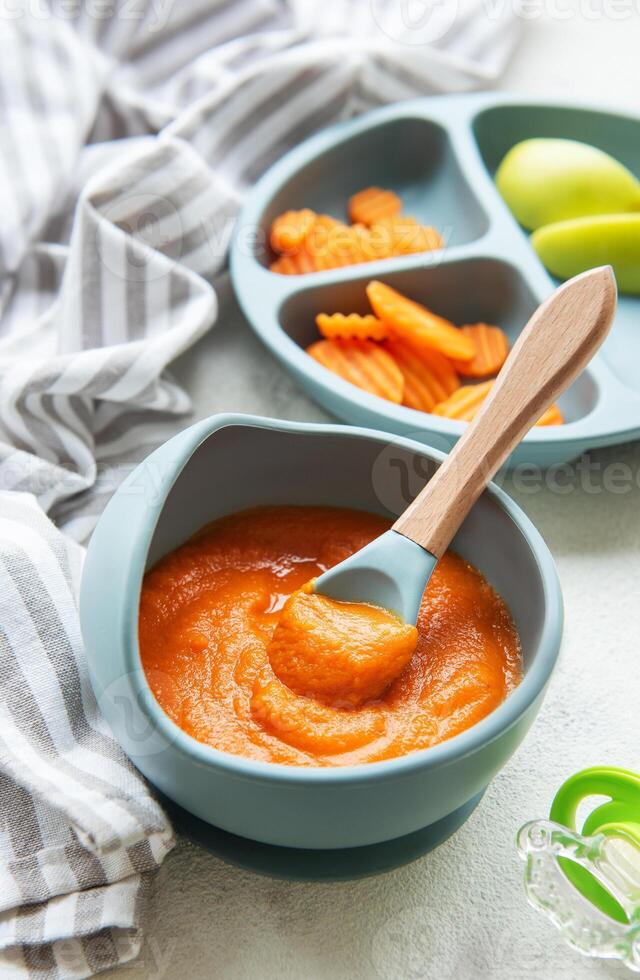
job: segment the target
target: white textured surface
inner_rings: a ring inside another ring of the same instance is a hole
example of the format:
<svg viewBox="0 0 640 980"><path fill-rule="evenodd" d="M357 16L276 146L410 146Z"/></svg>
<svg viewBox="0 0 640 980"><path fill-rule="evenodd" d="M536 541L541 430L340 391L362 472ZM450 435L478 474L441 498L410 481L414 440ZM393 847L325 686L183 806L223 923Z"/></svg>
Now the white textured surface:
<svg viewBox="0 0 640 980"><path fill-rule="evenodd" d="M592 454L598 468L621 460L634 484L626 493L589 492L589 484L562 495L546 490L513 493L542 532L557 560L566 602L566 628L562 659L539 718L519 752L493 783L477 811L455 837L432 854L404 869L357 883L317 885L279 882L234 869L195 846L183 841L165 863L156 881L153 911L141 960L117 972L120 980L148 977L197 980L344 980L450 980L555 980L563 976L576 980L632 976L621 965L587 961L564 946L552 927L527 906L521 884L521 866L514 848L515 831L526 819L545 816L555 789L574 769L601 762L639 767L640 739L638 648L640 633L640 487L640 445ZM596 6L575 1L552 8L574 12L568 19L554 22L546 15L534 20L502 87L544 95L563 95L632 106L640 89L639 14L616 21L592 14ZM222 303L221 325L183 360L177 372L195 396L200 415L232 409L311 421L327 418L278 367L251 334L228 297ZM591 486L603 486L595 474Z"/></svg>

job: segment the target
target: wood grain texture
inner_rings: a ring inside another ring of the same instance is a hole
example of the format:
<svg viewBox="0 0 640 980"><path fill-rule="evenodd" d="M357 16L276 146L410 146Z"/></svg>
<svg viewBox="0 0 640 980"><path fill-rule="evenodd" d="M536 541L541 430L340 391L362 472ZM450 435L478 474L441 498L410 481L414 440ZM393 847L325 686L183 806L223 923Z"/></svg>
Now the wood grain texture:
<svg viewBox="0 0 640 980"><path fill-rule="evenodd" d="M616 285L612 270L608 266L584 272L558 288L535 312L520 335L480 411L426 486L394 524L393 528L438 557L442 555L475 501L504 461L546 409L571 383L585 367L609 331L616 309Z"/></svg>

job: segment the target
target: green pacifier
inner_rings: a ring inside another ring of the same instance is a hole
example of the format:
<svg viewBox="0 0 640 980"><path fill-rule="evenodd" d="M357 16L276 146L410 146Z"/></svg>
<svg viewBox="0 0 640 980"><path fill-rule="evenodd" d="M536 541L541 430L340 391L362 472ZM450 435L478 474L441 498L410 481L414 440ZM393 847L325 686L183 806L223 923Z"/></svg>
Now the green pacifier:
<svg viewBox="0 0 640 980"><path fill-rule="evenodd" d="M531 822L523 826L518 835L518 851L526 863L525 886L530 903L549 918L574 948L588 956L619 959L632 970L640 972L640 774L613 767L594 767L577 773L568 779L557 792L550 811L550 819ZM579 811L581 804L599 797L598 803L582 821Z"/></svg>

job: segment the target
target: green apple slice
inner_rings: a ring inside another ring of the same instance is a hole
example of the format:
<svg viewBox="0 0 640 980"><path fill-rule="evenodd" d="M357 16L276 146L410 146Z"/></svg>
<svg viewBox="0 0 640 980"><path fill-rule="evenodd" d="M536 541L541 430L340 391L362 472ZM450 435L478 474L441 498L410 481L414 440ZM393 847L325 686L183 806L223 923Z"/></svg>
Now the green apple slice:
<svg viewBox="0 0 640 980"><path fill-rule="evenodd" d="M560 278L569 278L593 267L610 264L614 270L620 292L640 295L640 214L615 214L582 218L554 223L536 230L531 237L532 244L540 259L549 271Z"/></svg>
<svg viewBox="0 0 640 980"><path fill-rule="evenodd" d="M499 190L517 220L527 229L536 229L546 224L590 215L611 214L640 210L640 181L625 167L609 155L590 145L572 140L539 138L526 140L516 145L507 153L496 174L496 182Z"/></svg>

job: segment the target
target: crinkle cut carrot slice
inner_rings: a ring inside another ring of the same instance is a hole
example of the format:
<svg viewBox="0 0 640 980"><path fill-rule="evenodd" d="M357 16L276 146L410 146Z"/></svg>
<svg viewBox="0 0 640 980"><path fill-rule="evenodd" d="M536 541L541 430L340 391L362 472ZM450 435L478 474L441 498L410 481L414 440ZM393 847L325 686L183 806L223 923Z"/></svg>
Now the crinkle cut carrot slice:
<svg viewBox="0 0 640 980"><path fill-rule="evenodd" d="M435 407L432 414L463 421L470 421L474 418L491 389L496 379L492 379L475 385L469 385L461 387L446 400ZM564 419L557 405L553 404L543 414L535 426L545 426L562 424Z"/></svg>
<svg viewBox="0 0 640 980"><path fill-rule="evenodd" d="M351 242L351 229L343 223L327 215L317 215L313 212L308 212L313 216L313 220L298 247L292 246L269 266L270 270L282 274L301 274L339 266L351 263L350 253L353 249ZM282 234L289 235L288 241L292 243L294 239L292 232L293 224L282 229ZM303 212L289 212L274 221L285 220L289 214L298 215ZM274 244L273 233L270 243Z"/></svg>
<svg viewBox="0 0 640 980"><path fill-rule="evenodd" d="M317 270L331 269L366 261L362 254L360 231L359 227L348 226L328 216L321 216L316 222L305 243L305 247L313 255Z"/></svg>
<svg viewBox="0 0 640 980"><path fill-rule="evenodd" d="M331 314L321 313L316 316L316 323L321 334L327 339L340 338L368 339L380 341L385 339L388 335L388 327L371 314L362 316L354 313L347 315L339 313Z"/></svg>
<svg viewBox="0 0 640 980"><path fill-rule="evenodd" d="M367 262L386 258L390 257L388 236L386 240L379 235L373 234L371 229L362 224L354 224L351 227L355 250L358 257L357 262Z"/></svg>
<svg viewBox="0 0 640 980"><path fill-rule="evenodd" d="M474 385L467 385L459 388L446 400L435 406L433 414L456 420L470 421L474 418L492 387L494 379Z"/></svg>
<svg viewBox="0 0 640 980"><path fill-rule="evenodd" d="M403 404L418 411L431 412L435 405L445 400L460 387L459 378L450 361L437 351L427 349L417 350L399 341L390 340L384 346L397 363L404 377L404 391Z"/></svg>
<svg viewBox="0 0 640 980"><path fill-rule="evenodd" d="M372 186L362 190L352 196L348 203L348 212L350 220L354 223L361 223L368 226L387 218L400 213L402 206L402 202L398 195L391 191Z"/></svg>
<svg viewBox="0 0 640 980"><path fill-rule="evenodd" d="M352 265L366 260L362 256L359 243L347 227L343 233L336 234L328 241L325 247L314 247L314 258L318 270L333 269Z"/></svg>
<svg viewBox="0 0 640 980"><path fill-rule="evenodd" d="M377 259L389 257L388 244L371 235L369 229L362 225L353 225L349 226L335 223L333 227L323 230L316 227L306 241L305 246L313 255L317 270L329 269L367 262Z"/></svg>
<svg viewBox="0 0 640 980"><path fill-rule="evenodd" d="M350 226L354 240L357 244L355 261L364 262L429 251L443 247L443 242L437 231L433 228L419 225L414 219L399 217L372 225L369 229L361 224Z"/></svg>
<svg viewBox="0 0 640 980"><path fill-rule="evenodd" d="M499 327L481 323L466 325L460 328L463 334L472 340L475 352L474 357L469 361L455 363L456 370L462 375L466 377L482 378L497 374L507 358L509 351L509 343L507 337Z"/></svg>
<svg viewBox="0 0 640 980"><path fill-rule="evenodd" d="M381 346L366 340L336 340L319 340L307 348L307 353L326 368L351 383L364 390L398 404L402 402L404 382L401 370L393 359Z"/></svg>
<svg viewBox="0 0 640 980"><path fill-rule="evenodd" d="M375 315L389 326L393 335L413 346L434 349L448 357L457 360L471 360L475 352L474 343L449 321L433 313L423 306L409 299L382 282L374 280L367 285L367 295Z"/></svg>
<svg viewBox="0 0 640 980"><path fill-rule="evenodd" d="M306 249L302 249L290 255L282 255L269 266L271 272L288 275L297 275L317 271L317 267L315 257L309 253Z"/></svg>
<svg viewBox="0 0 640 980"><path fill-rule="evenodd" d="M536 424L538 426L551 426L564 424L564 418L558 406L554 403L545 411Z"/></svg>
<svg viewBox="0 0 640 980"><path fill-rule="evenodd" d="M397 215L376 223L370 227L370 236L377 244L378 250L384 252L384 257L389 257L428 252L444 247L444 239L434 227L422 225L413 218L408 216Z"/></svg>
<svg viewBox="0 0 640 980"><path fill-rule="evenodd" d="M276 217L271 226L270 235L270 244L276 252L289 254L298 250L302 245L314 226L318 216L313 210L306 208L298 211L290 210Z"/></svg>
<svg viewBox="0 0 640 980"><path fill-rule="evenodd" d="M350 227L343 222L328 215L316 215L315 220L308 234L305 239L305 245L313 254L317 254L327 249L332 247L332 238L337 237L339 241L344 234Z"/></svg>

